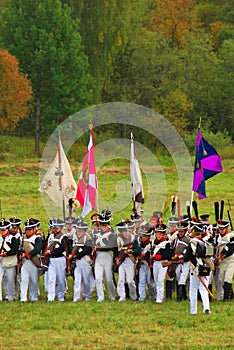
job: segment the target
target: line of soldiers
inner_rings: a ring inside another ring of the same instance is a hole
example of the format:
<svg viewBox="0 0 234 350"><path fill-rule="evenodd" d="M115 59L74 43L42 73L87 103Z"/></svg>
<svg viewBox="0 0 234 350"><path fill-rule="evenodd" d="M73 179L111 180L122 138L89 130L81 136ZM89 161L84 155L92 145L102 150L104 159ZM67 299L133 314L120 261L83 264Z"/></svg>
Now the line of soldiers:
<svg viewBox="0 0 234 350"><path fill-rule="evenodd" d="M218 300L230 301L233 296L232 284L234 271L234 232L229 232L230 221L218 217L215 225L210 225L208 214L199 217L194 204L195 218L188 215L177 217L173 211L167 226L163 223L162 212L154 212L148 223L144 220L143 213L133 213L130 219L125 219L116 225L116 231L111 225L112 212L105 209L100 214L96 213L91 216L92 227L81 220L70 217L64 221L57 218L52 218L49 223L49 235L45 238L40 232L40 221L33 218L28 219L24 224L24 234L20 228L21 221L15 217L8 220L2 219L0 223L0 277L1 287L4 281L5 295L9 301L16 300L20 288L20 301L25 302L29 299L33 301L38 301L38 284L39 276L43 271L44 277L44 286L47 293L47 301L51 302L57 298L60 302L65 301L67 286L66 275L71 274L74 281L73 302L81 301L84 296L86 301L91 300L93 288L96 288L97 302L103 302L105 298L105 284L109 300L115 300L117 291L119 302L124 302L128 297L135 301L145 301L148 292L148 297L159 304L163 302L165 297L171 300L173 288L176 288L177 301L187 300L187 293L189 289L190 314L197 314L198 291L202 301L204 313L210 313L210 294L212 297L212 284L216 286ZM0 300L2 300L2 288L0 288Z"/></svg>

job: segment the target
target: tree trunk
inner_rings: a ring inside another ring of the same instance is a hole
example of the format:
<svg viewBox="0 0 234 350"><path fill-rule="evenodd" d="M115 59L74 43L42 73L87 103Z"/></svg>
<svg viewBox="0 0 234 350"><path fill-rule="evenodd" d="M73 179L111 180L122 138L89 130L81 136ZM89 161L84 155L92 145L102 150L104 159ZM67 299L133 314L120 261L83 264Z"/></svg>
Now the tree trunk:
<svg viewBox="0 0 234 350"><path fill-rule="evenodd" d="M40 101L39 97L37 97L36 102L36 113L35 130L35 153L38 157L40 154L40 136L40 132L39 134L40 128Z"/></svg>

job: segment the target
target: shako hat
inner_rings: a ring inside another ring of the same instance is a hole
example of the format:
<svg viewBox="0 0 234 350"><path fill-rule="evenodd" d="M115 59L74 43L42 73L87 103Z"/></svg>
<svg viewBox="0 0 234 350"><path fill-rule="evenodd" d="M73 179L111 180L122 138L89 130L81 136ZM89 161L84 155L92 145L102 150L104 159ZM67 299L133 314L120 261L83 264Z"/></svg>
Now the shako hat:
<svg viewBox="0 0 234 350"><path fill-rule="evenodd" d="M108 225L110 222L111 216L109 215L104 214L106 213L100 213L102 214L98 214L98 221L100 225Z"/></svg>
<svg viewBox="0 0 234 350"><path fill-rule="evenodd" d="M141 215L140 215L136 213L133 213L130 215L131 219L131 220L133 223L138 222L141 220Z"/></svg>
<svg viewBox="0 0 234 350"><path fill-rule="evenodd" d="M126 221L124 220L121 221L121 222L116 225L116 229L117 228L119 232L127 231L128 229L128 225Z"/></svg>
<svg viewBox="0 0 234 350"><path fill-rule="evenodd" d="M160 211L154 211L153 213L153 217L155 217L159 219L160 218L162 218L162 212Z"/></svg>
<svg viewBox="0 0 234 350"><path fill-rule="evenodd" d="M24 226L25 226L25 230L30 229L32 229L38 227L38 224L39 220L32 218L30 218L26 220Z"/></svg>
<svg viewBox="0 0 234 350"><path fill-rule="evenodd" d="M202 221L207 222L209 220L210 216L210 214L204 214L200 215L201 222Z"/></svg>
<svg viewBox="0 0 234 350"><path fill-rule="evenodd" d="M71 216L69 216L65 218L65 224L73 224L75 220L75 218Z"/></svg>
<svg viewBox="0 0 234 350"><path fill-rule="evenodd" d="M218 220L217 224L219 229L224 229L228 227L230 223L230 221L226 220Z"/></svg>
<svg viewBox="0 0 234 350"><path fill-rule="evenodd" d="M62 220L58 218L52 218L49 223L50 228L53 228L57 227L62 228L64 226L65 222Z"/></svg>
<svg viewBox="0 0 234 350"><path fill-rule="evenodd" d="M128 229L133 229L134 227L134 223L135 221L134 220L130 220L126 219L126 222L128 226Z"/></svg>
<svg viewBox="0 0 234 350"><path fill-rule="evenodd" d="M81 220L78 220L75 225L75 226L77 230L86 231L89 227L89 225Z"/></svg>
<svg viewBox="0 0 234 350"><path fill-rule="evenodd" d="M203 226L204 226L203 222L199 221L201 222L197 221L199 222L193 221L191 221L191 230L197 234L201 234L203 231Z"/></svg>
<svg viewBox="0 0 234 350"><path fill-rule="evenodd" d="M161 223L159 224L157 224L155 228L156 233L157 232L166 233L167 227L165 224Z"/></svg>
<svg viewBox="0 0 234 350"><path fill-rule="evenodd" d="M140 230L139 235L141 236L145 235L143 236L151 236L152 234L152 232L148 226L147 224L146 226L142 227L144 226L140 227Z"/></svg>
<svg viewBox="0 0 234 350"><path fill-rule="evenodd" d="M111 219L112 215L112 212L108 209L103 209L101 212L101 214L103 214Z"/></svg>
<svg viewBox="0 0 234 350"><path fill-rule="evenodd" d="M10 228L11 224L10 221L6 221L4 218L0 220L0 230L5 230L9 228Z"/></svg>
<svg viewBox="0 0 234 350"><path fill-rule="evenodd" d="M184 231L188 229L188 222L184 221L181 221L177 226L177 231Z"/></svg>
<svg viewBox="0 0 234 350"><path fill-rule="evenodd" d="M176 226L180 223L179 218L175 217L177 216L172 216L168 219L170 220L168 221L170 226Z"/></svg>
<svg viewBox="0 0 234 350"><path fill-rule="evenodd" d="M16 218L15 216L9 219L9 220L11 224L12 227L19 227L22 222L22 220L18 218Z"/></svg>

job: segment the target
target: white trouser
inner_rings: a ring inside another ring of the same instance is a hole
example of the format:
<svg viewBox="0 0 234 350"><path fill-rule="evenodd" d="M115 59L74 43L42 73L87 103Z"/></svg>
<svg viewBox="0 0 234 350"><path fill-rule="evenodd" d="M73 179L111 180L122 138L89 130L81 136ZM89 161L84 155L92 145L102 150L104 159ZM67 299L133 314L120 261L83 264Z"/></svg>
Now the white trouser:
<svg viewBox="0 0 234 350"><path fill-rule="evenodd" d="M176 280L178 283L178 285L186 285L187 280L189 275L189 271L190 267L189 262L185 262L181 264L178 264L176 267L175 274L176 272Z"/></svg>
<svg viewBox="0 0 234 350"><path fill-rule="evenodd" d="M97 254L97 258L96 256L94 271L95 269L95 277L96 285L97 297L98 301L103 301L104 299L103 277L105 277L108 291L108 295L110 300L114 300L115 298L115 292L114 288L112 272L113 260L112 254L108 252L98 251Z"/></svg>
<svg viewBox="0 0 234 350"><path fill-rule="evenodd" d="M76 261L76 265L74 271L74 292L73 301L77 301L82 299L82 283L83 283L86 301L89 301L91 298L91 291L90 276L92 272L90 264L86 259L85 257L81 258L81 259Z"/></svg>
<svg viewBox="0 0 234 350"><path fill-rule="evenodd" d="M14 267L5 267L3 268L5 277L4 279L4 283L6 283L4 287L5 287L6 294L8 298L8 301L10 301L14 300L15 296L16 276L16 272L17 266L12 266Z"/></svg>
<svg viewBox="0 0 234 350"><path fill-rule="evenodd" d="M197 294L198 290L199 290L202 301L203 308L203 312L206 310L210 310L209 294L208 293L206 289L203 285L201 281L199 279L197 275L194 271L190 271L190 286L189 290L190 304L190 314L197 314ZM207 287L208 287L209 280L209 276L203 276L201 277Z"/></svg>
<svg viewBox="0 0 234 350"><path fill-rule="evenodd" d="M220 272L219 268L216 268L216 269L213 274L213 280L217 293L217 299L218 301L223 300L223 294L224 294L222 282L220 274Z"/></svg>
<svg viewBox="0 0 234 350"><path fill-rule="evenodd" d="M125 285L123 284L127 283L129 287L129 293L130 297L133 301L137 299L136 288L136 284L134 279L135 275L135 269L134 264L130 258L126 257L119 267L118 270L118 277L117 292L121 300L127 299L126 298Z"/></svg>
<svg viewBox="0 0 234 350"><path fill-rule="evenodd" d="M65 282L66 276L65 272L66 268L66 260L65 256L61 257L55 258L50 258L50 261L48 269L48 283L47 287L48 289L47 300L52 302L55 298L56 292L56 284L57 282L58 300L60 301L64 301L66 288L66 284Z"/></svg>
<svg viewBox="0 0 234 350"><path fill-rule="evenodd" d="M164 282L166 277L167 269L162 266L162 262L164 261L154 261L153 266L153 272L155 284L156 292L156 302L158 303L162 303L164 299Z"/></svg>
<svg viewBox="0 0 234 350"><path fill-rule="evenodd" d="M146 286L148 286L149 293L149 297L150 296L155 298L155 291L154 284L151 277L151 273L149 265L147 264L142 263L139 269L139 280L138 285L139 299L140 301L144 301L146 297Z"/></svg>
<svg viewBox="0 0 234 350"><path fill-rule="evenodd" d="M1 260L3 258L0 258L0 301L2 301L2 282L4 274L4 268L2 267Z"/></svg>
<svg viewBox="0 0 234 350"><path fill-rule="evenodd" d="M32 301L37 301L38 299L38 268L34 265L32 261L24 259L23 260L23 264L21 270L21 274L20 295L20 301L27 301L27 296L28 286L29 288L29 299Z"/></svg>
<svg viewBox="0 0 234 350"><path fill-rule="evenodd" d="M234 255L232 255L222 260L224 261L220 260L218 266L220 271L220 275L222 283L223 286L225 281L226 282L232 284L234 273Z"/></svg>

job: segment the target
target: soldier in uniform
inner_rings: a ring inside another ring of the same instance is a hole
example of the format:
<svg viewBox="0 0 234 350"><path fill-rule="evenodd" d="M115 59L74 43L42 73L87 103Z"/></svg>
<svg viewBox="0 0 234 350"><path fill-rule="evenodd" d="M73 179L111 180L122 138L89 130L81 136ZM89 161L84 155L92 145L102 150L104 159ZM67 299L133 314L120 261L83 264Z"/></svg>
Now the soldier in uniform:
<svg viewBox="0 0 234 350"><path fill-rule="evenodd" d="M73 243L73 239L75 239L76 232L76 228L74 227L74 223L77 221L72 217L66 217L65 220L66 227L65 231L66 229L66 234L68 238L70 241L71 247Z"/></svg>
<svg viewBox="0 0 234 350"><path fill-rule="evenodd" d="M126 223L127 222L123 221L116 225L119 233L117 238L118 248L118 255L115 259L118 266L118 277L117 292L119 296L119 301L121 302L126 300L125 282L128 284L130 298L135 301L137 298L135 278L135 258L139 255L140 249L137 238L136 239L134 235L129 228L130 226L134 227L134 224L130 222Z"/></svg>
<svg viewBox="0 0 234 350"><path fill-rule="evenodd" d="M153 267L151 258L152 252L152 243L150 239L151 235L151 232L143 232L145 231L141 232L140 250L140 254L138 258L138 267L137 265L139 272L138 271L139 280L138 285L139 301L144 301L146 297L146 287L148 287L149 295L149 299L155 298L155 288L153 279L152 274L151 272Z"/></svg>
<svg viewBox="0 0 234 350"><path fill-rule="evenodd" d="M198 222L191 221L191 240L187 247L186 251L184 255L184 262L190 261L190 282L189 286L190 308L190 314L194 315L197 314L197 296L199 291L201 297L203 308L203 313L210 314L210 304L208 290L209 279L210 269L205 263L206 251L205 244L202 240L203 224Z"/></svg>
<svg viewBox="0 0 234 350"><path fill-rule="evenodd" d="M47 247L44 253L47 256L49 256L48 279L48 283L47 290L48 288L47 301L51 302L55 300L56 292L56 282L57 284L57 291L58 299L61 303L65 300L66 288L66 278L67 258L70 253L69 239L63 231L64 225L65 225L64 221L57 218L54 218L50 221L51 233L48 238L48 242Z"/></svg>
<svg viewBox="0 0 234 350"><path fill-rule="evenodd" d="M179 219L174 215L172 215L169 219L169 224L168 233L167 237L170 242L171 249L173 250L174 242L174 241L177 237L177 226L179 223ZM166 278L166 298L168 299L172 299L172 293L175 288L175 274L173 269L169 266L167 271Z"/></svg>
<svg viewBox="0 0 234 350"><path fill-rule="evenodd" d="M98 215L99 226L99 230L95 234L93 238L93 249L94 263L95 279L97 295L97 302L104 302L104 295L103 278L105 278L107 286L109 299L111 300L115 300L115 293L112 274L113 260L116 256L118 251L117 246L117 236L110 225L110 216L104 213Z"/></svg>
<svg viewBox="0 0 234 350"><path fill-rule="evenodd" d="M2 278L5 273L7 281L7 285L8 301L13 301L15 296L16 276L17 259L17 255L19 247L19 241L11 234L9 230L11 225L9 220L7 221L3 218L0 222L1 243L0 256L2 261L1 278L0 284L2 287Z"/></svg>
<svg viewBox="0 0 234 350"><path fill-rule="evenodd" d="M37 233L37 229L38 221L31 218L25 222L25 234L23 235L22 250L21 256L22 262L21 274L20 295L20 301L25 303L28 299L27 294L29 287L30 289L29 297L32 302L38 301L38 277L39 279L38 270L39 266L40 268L41 263L40 259L38 255L40 254L42 246L42 238Z"/></svg>
<svg viewBox="0 0 234 350"><path fill-rule="evenodd" d="M153 269L154 279L156 291L156 303L162 303L164 299L164 284L166 276L167 270L162 266L162 262L170 260L171 256L170 242L167 238L167 226L162 223L158 223L155 228L155 239L153 243L153 257L152 255L153 263Z"/></svg>
<svg viewBox="0 0 234 350"><path fill-rule="evenodd" d="M173 262L177 262L182 261L178 264L174 265L171 266L175 267L175 272L177 284L177 301L187 300L186 285L189 274L189 262L184 262L180 259L183 259L183 253L187 248L188 245L190 241L190 237L186 234L188 227L188 223L186 222L182 222L178 224L177 229L177 237L174 241L174 246L172 260Z"/></svg>
<svg viewBox="0 0 234 350"><path fill-rule="evenodd" d="M19 261L20 250L22 245L22 231L20 226L22 221L21 219L17 218L14 216L9 219L11 225L9 230L12 235L19 241L19 247L17 255L18 261ZM20 268L17 264L16 271L16 286L15 295L14 299L18 299L18 295L20 288ZM7 286L7 282L6 278L4 282L5 286L5 290L6 296L8 298Z"/></svg>
<svg viewBox="0 0 234 350"><path fill-rule="evenodd" d="M233 297L233 293L232 284L234 272L234 232L228 232L228 228L230 223L228 220L219 220L218 223L219 234L217 242L218 244L216 248L216 258L218 261L218 267L220 272L220 276L222 283L224 293L223 300L226 301L230 301Z"/></svg>
<svg viewBox="0 0 234 350"><path fill-rule="evenodd" d="M141 221L141 216L137 213L132 213L130 216L131 220L128 220L131 222L131 226L132 226L131 228L129 224L129 229L133 228L133 233L136 239L137 238L139 241L139 236Z"/></svg>
<svg viewBox="0 0 234 350"><path fill-rule="evenodd" d="M76 224L76 233L73 241L73 245L72 252L69 257L70 261L72 258L75 262L74 277L74 287L73 302L76 302L82 300L82 286L84 286L85 301L91 301L91 290L90 277L92 273L91 265L92 261L91 259L92 247L92 240L91 236L87 232L89 226L80 219Z"/></svg>

